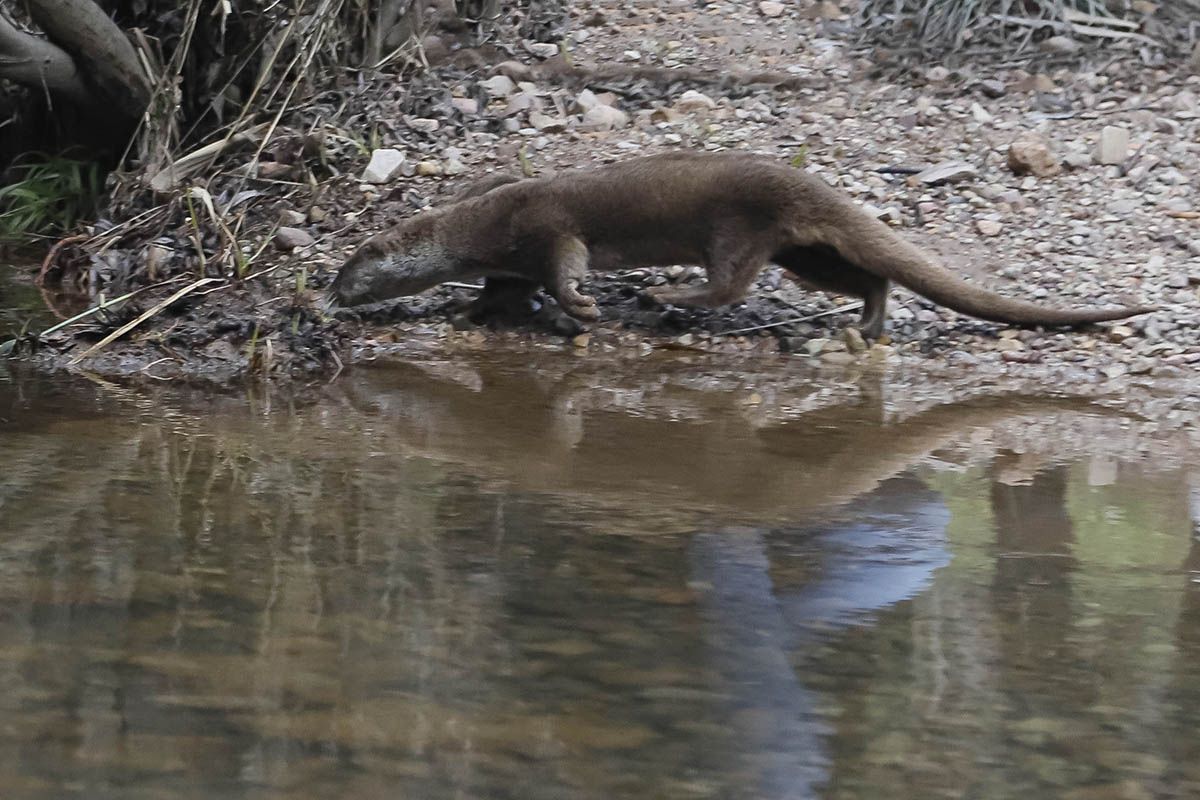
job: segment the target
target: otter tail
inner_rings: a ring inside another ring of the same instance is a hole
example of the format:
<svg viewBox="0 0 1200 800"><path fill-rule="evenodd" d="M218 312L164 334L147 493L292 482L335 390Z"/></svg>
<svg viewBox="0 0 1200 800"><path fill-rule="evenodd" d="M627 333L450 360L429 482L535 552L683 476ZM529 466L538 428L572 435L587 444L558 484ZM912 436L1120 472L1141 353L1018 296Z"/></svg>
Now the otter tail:
<svg viewBox="0 0 1200 800"><path fill-rule="evenodd" d="M835 247L846 260L869 272L890 279L943 306L985 320L1024 326L1077 326L1089 323L1121 319L1154 311L1156 307L1056 308L1007 297L967 282L934 261L922 251L855 206L842 212L856 217L855 233L850 233L840 226L818 226L822 240Z"/></svg>

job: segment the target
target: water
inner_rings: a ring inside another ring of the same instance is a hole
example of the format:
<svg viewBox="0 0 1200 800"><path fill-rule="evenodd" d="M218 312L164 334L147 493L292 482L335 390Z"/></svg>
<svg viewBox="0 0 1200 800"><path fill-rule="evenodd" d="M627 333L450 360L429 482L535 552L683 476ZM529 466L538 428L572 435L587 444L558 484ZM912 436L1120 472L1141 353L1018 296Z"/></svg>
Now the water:
<svg viewBox="0 0 1200 800"><path fill-rule="evenodd" d="M521 351L360 371L285 399L256 389L237 396L0 374L0 784L4 798L522 798L1188 798L1200 795L1200 555L1196 542L1200 472L1178 442L1155 440L1146 421L1070 399L994 396L904 407L884 383L772 385L770 376L670 357L639 368Z"/></svg>

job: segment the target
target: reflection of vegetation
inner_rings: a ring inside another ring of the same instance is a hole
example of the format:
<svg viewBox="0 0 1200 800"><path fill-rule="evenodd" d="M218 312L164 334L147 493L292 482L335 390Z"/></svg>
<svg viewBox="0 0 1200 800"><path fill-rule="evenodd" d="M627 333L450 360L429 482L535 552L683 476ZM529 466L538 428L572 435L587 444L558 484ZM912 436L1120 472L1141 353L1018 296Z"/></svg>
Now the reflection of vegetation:
<svg viewBox="0 0 1200 800"><path fill-rule="evenodd" d="M1087 462L1069 468L1064 503L1071 529L1039 546L1037 539L1022 538L1026 553L998 553L989 469L926 474L927 484L941 492L954 516L947 530L955 559L935 576L933 586L910 605L884 615L876 632L842 643L811 667L831 674L866 673L849 684L838 681L844 705L834 743L844 749L845 769L836 771L830 798L862 798L880 786L904 785L913 797L968 794L982 799L1056 795L1070 785L1123 786L1120 796L1148 796L1138 785L1156 779L1168 768L1157 743L1191 738L1191 733L1171 728L1181 721L1170 704L1153 699L1182 663L1200 658L1200 652L1181 653L1176 623L1181 602L1179 571L1190 547L1186 486L1173 474L1141 474L1124 466L1112 485L1091 486ZM1196 779L1190 756L1174 765Z"/></svg>

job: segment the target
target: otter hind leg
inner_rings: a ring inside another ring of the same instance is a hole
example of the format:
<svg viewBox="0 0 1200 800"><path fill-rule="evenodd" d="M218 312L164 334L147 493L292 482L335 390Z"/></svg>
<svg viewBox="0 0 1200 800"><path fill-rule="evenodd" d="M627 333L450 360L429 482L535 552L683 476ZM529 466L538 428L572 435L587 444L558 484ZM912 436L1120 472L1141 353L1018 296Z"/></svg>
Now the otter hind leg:
<svg viewBox="0 0 1200 800"><path fill-rule="evenodd" d="M860 325L865 338L877 339L882 335L887 313L887 302L890 285L888 279L872 274L848 261L831 248L807 247L796 247L776 254L772 261L790 272L798 282L819 289L862 298L864 303Z"/></svg>
<svg viewBox="0 0 1200 800"><path fill-rule="evenodd" d="M764 252L760 244L752 234L732 229L722 235L716 236L705 264L707 279L705 283L692 287L657 287L646 292L657 302L714 308L735 303L743 299L762 269L768 262L769 252Z"/></svg>

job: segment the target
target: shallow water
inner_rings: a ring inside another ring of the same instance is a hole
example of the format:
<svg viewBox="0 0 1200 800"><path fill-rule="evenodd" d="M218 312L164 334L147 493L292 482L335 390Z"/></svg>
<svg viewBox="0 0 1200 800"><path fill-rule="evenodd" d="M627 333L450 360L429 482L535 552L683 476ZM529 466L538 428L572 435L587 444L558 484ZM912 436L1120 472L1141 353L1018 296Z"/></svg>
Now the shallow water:
<svg viewBox="0 0 1200 800"><path fill-rule="evenodd" d="M938 798L1180 798L1200 796L1200 473L1192 459L1145 440L1145 422L1077 400L997 395L901 408L879 382L785 393L761 387L741 371L670 360L629 368L518 353L356 371L288 401L254 391L235 397L0 374L0 786L4 798Z"/></svg>

